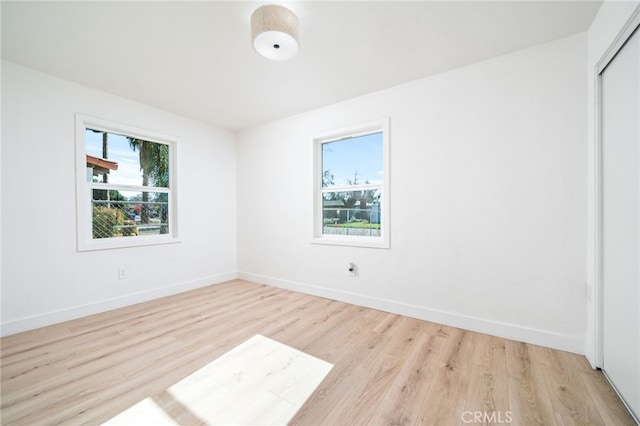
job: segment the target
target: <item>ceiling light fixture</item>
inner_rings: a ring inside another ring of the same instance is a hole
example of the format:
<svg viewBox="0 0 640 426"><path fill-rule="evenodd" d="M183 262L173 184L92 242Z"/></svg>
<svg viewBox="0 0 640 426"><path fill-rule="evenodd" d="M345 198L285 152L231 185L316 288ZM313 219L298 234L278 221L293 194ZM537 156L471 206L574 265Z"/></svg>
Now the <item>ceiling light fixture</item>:
<svg viewBox="0 0 640 426"><path fill-rule="evenodd" d="M251 17L251 32L254 49L261 55L269 59L276 60L284 60L292 58L297 54L299 47L299 22L297 16L291 11L284 7L276 5L266 5L260 7L254 11Z"/></svg>

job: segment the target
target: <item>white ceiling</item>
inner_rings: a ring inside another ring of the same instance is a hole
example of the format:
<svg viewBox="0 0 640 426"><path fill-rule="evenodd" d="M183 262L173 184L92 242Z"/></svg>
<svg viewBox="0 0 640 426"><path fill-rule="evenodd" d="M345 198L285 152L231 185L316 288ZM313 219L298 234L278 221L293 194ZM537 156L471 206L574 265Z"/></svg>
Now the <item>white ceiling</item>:
<svg viewBox="0 0 640 426"><path fill-rule="evenodd" d="M239 129L306 111L513 51L587 30L600 5L601 1L465 1L280 2L295 12L300 19L301 49L294 59L283 62L268 61L252 50L249 25L251 12L266 2L175 1L171 2L94 2L58 1L50 2L2 1L2 58L133 100L230 129Z"/></svg>

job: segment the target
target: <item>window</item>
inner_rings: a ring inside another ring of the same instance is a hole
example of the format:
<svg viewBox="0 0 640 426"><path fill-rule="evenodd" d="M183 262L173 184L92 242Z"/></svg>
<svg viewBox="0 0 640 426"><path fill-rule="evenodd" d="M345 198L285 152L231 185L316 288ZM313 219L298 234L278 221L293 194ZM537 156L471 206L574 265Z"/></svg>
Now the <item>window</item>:
<svg viewBox="0 0 640 426"><path fill-rule="evenodd" d="M389 248L389 191L389 119L384 119L319 136L314 139L315 158L314 177L314 243L385 248Z"/></svg>
<svg viewBox="0 0 640 426"><path fill-rule="evenodd" d="M175 142L168 137L89 117L76 115L76 145L77 227L78 247L79 251L177 242L175 200Z"/></svg>

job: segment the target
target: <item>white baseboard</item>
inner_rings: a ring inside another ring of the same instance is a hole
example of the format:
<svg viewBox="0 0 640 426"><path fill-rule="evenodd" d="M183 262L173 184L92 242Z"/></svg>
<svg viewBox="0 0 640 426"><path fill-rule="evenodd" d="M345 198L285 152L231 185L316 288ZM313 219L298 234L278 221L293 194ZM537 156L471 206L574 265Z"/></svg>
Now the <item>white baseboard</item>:
<svg viewBox="0 0 640 426"><path fill-rule="evenodd" d="M389 300L297 282L244 272L230 272L227 273L132 294L28 317L8 321L1 324L0 336L6 336L50 325L139 303L238 278L258 283L362 306L482 333L580 354L584 354L586 342L582 338L480 318L428 308L422 306Z"/></svg>
<svg viewBox="0 0 640 426"><path fill-rule="evenodd" d="M509 339L584 355L585 343L583 338L491 320L469 316L457 313L433 309L417 305L389 300L301 283L251 273L239 272L237 278L245 280L312 295L340 301L432 322Z"/></svg>
<svg viewBox="0 0 640 426"><path fill-rule="evenodd" d="M131 305L171 295L206 286L232 280L237 278L237 272L230 272L222 274L206 277L191 281L126 295L114 298L45 313L33 316L8 321L1 324L0 336L6 336L50 325Z"/></svg>

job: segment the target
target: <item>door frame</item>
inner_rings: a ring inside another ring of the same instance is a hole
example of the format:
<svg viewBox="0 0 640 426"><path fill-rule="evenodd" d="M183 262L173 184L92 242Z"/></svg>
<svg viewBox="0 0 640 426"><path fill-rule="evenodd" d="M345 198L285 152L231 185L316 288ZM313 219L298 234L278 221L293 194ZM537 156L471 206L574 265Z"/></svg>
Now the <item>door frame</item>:
<svg viewBox="0 0 640 426"><path fill-rule="evenodd" d="M603 279L602 275L603 263L603 141L603 119L602 74L611 61L635 32L640 30L640 5L638 5L611 44L596 65L595 70L595 152L594 159L595 181L594 190L595 208L594 215L595 219L594 242L595 253L594 274L595 304L593 304L594 312L594 336L595 356L594 363L596 368L602 368L604 364L603 315Z"/></svg>

